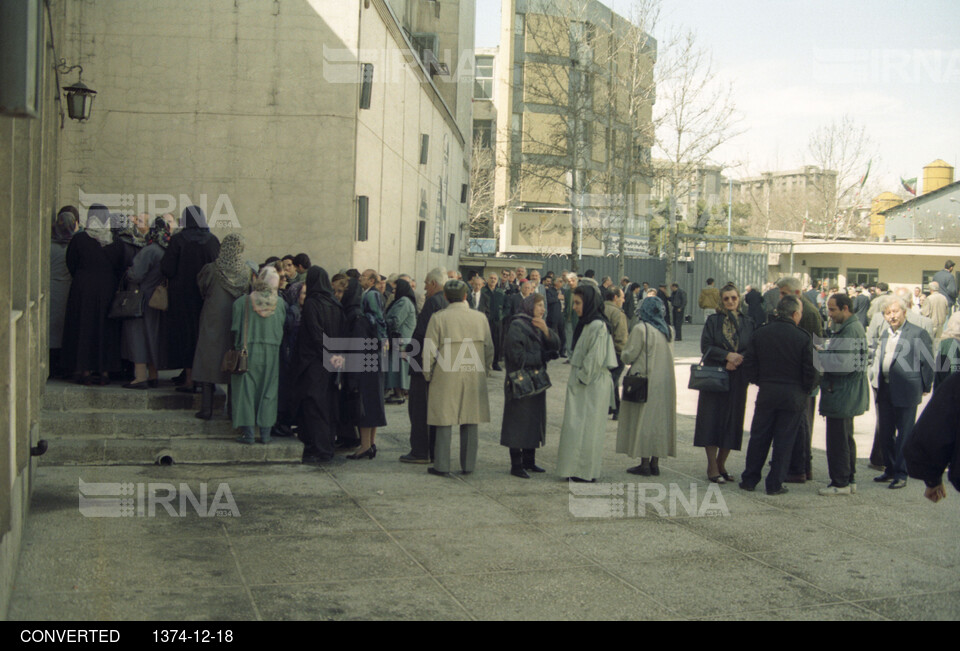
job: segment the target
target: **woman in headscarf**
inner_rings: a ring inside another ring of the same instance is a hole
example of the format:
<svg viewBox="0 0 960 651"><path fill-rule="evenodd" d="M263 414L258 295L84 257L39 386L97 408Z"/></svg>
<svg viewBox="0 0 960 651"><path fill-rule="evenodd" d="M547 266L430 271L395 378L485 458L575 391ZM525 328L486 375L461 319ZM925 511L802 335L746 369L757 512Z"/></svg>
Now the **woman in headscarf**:
<svg viewBox="0 0 960 651"><path fill-rule="evenodd" d="M510 378L511 373L520 372L528 374L532 371L545 374L548 361L559 356L560 343L557 331L548 328L544 319L546 305L543 295L535 293L526 297L521 304L521 312L510 318L506 324L504 347L506 370L504 389L505 397L500 439L500 444L509 448L511 463L511 475L521 478L529 478L528 471L540 473L545 471L536 465L535 453L537 448L545 444L547 414L546 405L546 391L520 398L513 398Z"/></svg>
<svg viewBox="0 0 960 651"><path fill-rule="evenodd" d="M161 264L163 275L169 279L169 307L167 313L168 336L167 341L168 367L173 369L182 368L183 372L173 383L183 385L177 390L191 393L195 391L192 375L192 365L199 334L199 325L203 299L197 284L198 275L203 267L217 259L220 245L219 240L209 232L203 212L198 206L190 206L184 210L181 224L184 228L172 237Z"/></svg>
<svg viewBox="0 0 960 651"><path fill-rule="evenodd" d="M197 346L192 362L192 373L194 384L200 386L202 393L201 408L195 417L208 420L212 417L215 384L231 385L231 374L222 372L221 367L224 356L231 348L233 341L231 333L234 305L237 299L248 292L251 284L251 270L244 262L245 239L238 233L230 233L223 238L216 261L204 265L197 277L197 283L203 302L200 316Z"/></svg>
<svg viewBox="0 0 960 651"><path fill-rule="evenodd" d="M144 239L145 244L134 257L126 275L128 281L139 286L144 301L142 318L123 320L122 357L134 364L134 380L123 387L131 389L154 388L158 386L158 369L164 367L165 342L161 340L166 312L149 307L149 301L155 291L164 282L160 264L170 240L169 224L161 217L157 217Z"/></svg>
<svg viewBox="0 0 960 651"><path fill-rule="evenodd" d="M741 367L745 353L755 328L753 320L741 312L740 294L735 285L728 284L720 291L721 309L708 317L701 336L701 350L705 364L725 368L729 375L729 392L699 392L694 441L695 446L705 448L708 463L707 476L711 482L721 484L735 481L727 472L725 464L730 450L741 450L747 394L748 381Z"/></svg>
<svg viewBox="0 0 960 651"><path fill-rule="evenodd" d="M593 482L600 475L604 437L609 409L614 406L614 388L610 370L618 366L614 345L609 325L604 315L604 303L596 284L585 283L574 289L573 306L578 319L572 341L573 351L569 361L571 365L559 444L558 469L560 476L579 482Z"/></svg>
<svg viewBox="0 0 960 651"><path fill-rule="evenodd" d="M51 377L63 377L65 371L62 367L61 352L66 307L71 284L71 276L66 263L66 251L71 240L79 229L79 211L73 206L63 206L53 221L50 251L49 320L48 346L49 350L49 373Z"/></svg>
<svg viewBox="0 0 960 651"><path fill-rule="evenodd" d="M122 249L112 245L111 216L107 208L101 204L93 204L88 211L86 229L73 237L67 247L65 260L72 277L67 303L62 344L62 358L65 370L79 373L78 383L93 384L93 373L98 373L100 385L109 384L109 373L119 371L120 353L120 322L108 317L122 267Z"/></svg>
<svg viewBox="0 0 960 651"><path fill-rule="evenodd" d="M395 290L385 316L390 346L386 360L385 386L387 390L393 390L393 396L385 401L391 404L403 404L410 386L409 363L401 354L413 333L417 321L416 297L408 281L400 277L395 283Z"/></svg>
<svg viewBox="0 0 960 651"><path fill-rule="evenodd" d="M296 356L297 364L294 385L294 399L297 410L299 437L304 446L302 462L306 464L315 464L333 460L335 452L334 445L339 413L337 382L336 356L325 345L325 338L337 339L344 336L342 306L335 298L327 272L321 267L313 266L308 269L305 280L306 290L297 342Z"/></svg>
<svg viewBox="0 0 960 651"><path fill-rule="evenodd" d="M937 364L935 368L934 390L938 389L952 374L960 372L960 312L955 312L948 321L943 331L938 350Z"/></svg>
<svg viewBox="0 0 960 651"><path fill-rule="evenodd" d="M384 384L381 363L382 357L378 349L369 350L365 356L368 361L362 368L347 374L348 381L356 384L362 406L360 415L351 423L358 427L361 441L359 450L346 458L351 459L375 458L376 452L375 438L377 427L386 426L384 406ZM364 304L363 295L359 282L351 278L341 301L344 312L344 336L355 340L379 340L377 328L370 312Z"/></svg>
<svg viewBox="0 0 960 651"><path fill-rule="evenodd" d="M289 437L294 435L293 429L296 425L296 407L294 399L294 373L296 361L295 353L302 312L302 307L306 294L304 282L294 282L280 292L287 306L283 337L280 352L280 367L278 421L273 432L273 436ZM284 274L280 274L281 285L284 280Z"/></svg>
<svg viewBox="0 0 960 651"><path fill-rule="evenodd" d="M621 355L622 363L630 366L625 378L640 376L648 379L647 401L643 404L622 399L618 427L616 451L641 460L640 465L627 469L628 473L646 476L659 476L659 458L676 456L676 389L673 350L674 330L664 321L666 307L659 298L646 298L637 306L636 313L638 320Z"/></svg>
<svg viewBox="0 0 960 651"><path fill-rule="evenodd" d="M259 428L261 443L268 444L271 440L271 432L277 420L279 373L279 349L282 341L286 310L286 303L278 298L279 275L271 264L264 268L252 285L250 294L239 298L234 301L232 327L235 347L239 350L245 347L248 354L248 368L246 373L231 375L233 426L242 432L237 442L248 444L254 443L254 428Z"/></svg>

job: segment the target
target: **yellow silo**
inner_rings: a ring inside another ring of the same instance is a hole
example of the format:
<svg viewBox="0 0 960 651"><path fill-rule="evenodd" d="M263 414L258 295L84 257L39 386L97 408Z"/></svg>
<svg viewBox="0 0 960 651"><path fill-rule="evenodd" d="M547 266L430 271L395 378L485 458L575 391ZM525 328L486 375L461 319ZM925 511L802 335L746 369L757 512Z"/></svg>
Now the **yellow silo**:
<svg viewBox="0 0 960 651"><path fill-rule="evenodd" d="M885 234L885 217L879 213L899 205L904 202L897 195L891 192L883 192L872 200L870 219L870 235L882 238Z"/></svg>
<svg viewBox="0 0 960 651"><path fill-rule="evenodd" d="M924 167L922 195L932 192L952 183L954 179L954 168L944 161L939 159Z"/></svg>

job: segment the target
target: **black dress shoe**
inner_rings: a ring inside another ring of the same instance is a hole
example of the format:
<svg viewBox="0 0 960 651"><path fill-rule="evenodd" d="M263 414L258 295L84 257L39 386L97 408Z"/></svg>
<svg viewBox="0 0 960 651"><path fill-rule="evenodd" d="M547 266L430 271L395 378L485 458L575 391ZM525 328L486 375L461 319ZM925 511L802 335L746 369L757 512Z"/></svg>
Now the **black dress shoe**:
<svg viewBox="0 0 960 651"><path fill-rule="evenodd" d="M423 457L416 457L411 453L403 455L398 460L403 463L416 464L427 464L432 463L430 459Z"/></svg>
<svg viewBox="0 0 960 651"><path fill-rule="evenodd" d="M529 471L535 473L545 473L546 471L545 469L536 465L524 465L523 470Z"/></svg>
<svg viewBox="0 0 960 651"><path fill-rule="evenodd" d="M787 494L790 491L785 487L781 486L780 488L773 491L767 491L767 496L774 496Z"/></svg>
<svg viewBox="0 0 960 651"><path fill-rule="evenodd" d="M888 483L893 482L895 478L886 474L882 474L882 475L875 477L873 481L877 483Z"/></svg>
<svg viewBox="0 0 960 651"><path fill-rule="evenodd" d="M755 489L755 485L750 485L743 482L739 482L739 488L742 490L749 492L753 492Z"/></svg>
<svg viewBox="0 0 960 651"><path fill-rule="evenodd" d="M122 385L122 388L129 389L144 390L148 388L148 382L131 382L126 384Z"/></svg>
<svg viewBox="0 0 960 651"><path fill-rule="evenodd" d="M652 475L650 466L645 466L641 464L627 469L627 473L642 476L648 476Z"/></svg>
<svg viewBox="0 0 960 651"><path fill-rule="evenodd" d="M432 467L428 468L427 472L430 474L442 477L450 477L450 473L448 472L443 472L439 471Z"/></svg>
<svg viewBox="0 0 960 651"><path fill-rule="evenodd" d="M585 479L577 477L569 477L570 481L572 481L576 483L595 483L597 479Z"/></svg>
<svg viewBox="0 0 960 651"><path fill-rule="evenodd" d="M512 467L510 473L512 475L519 478L528 479L531 477L523 468L517 467Z"/></svg>
<svg viewBox="0 0 960 651"><path fill-rule="evenodd" d="M906 487L907 483L907 480L894 479L888 486L889 489L898 489Z"/></svg>

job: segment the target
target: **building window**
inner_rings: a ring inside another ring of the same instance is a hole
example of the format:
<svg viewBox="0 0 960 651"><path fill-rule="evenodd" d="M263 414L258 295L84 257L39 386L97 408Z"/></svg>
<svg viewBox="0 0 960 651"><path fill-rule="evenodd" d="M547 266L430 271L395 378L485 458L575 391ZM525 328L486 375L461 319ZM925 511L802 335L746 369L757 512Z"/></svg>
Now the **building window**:
<svg viewBox="0 0 960 651"><path fill-rule="evenodd" d="M847 285L867 286L874 285L879 281L879 269L859 269L851 268L847 270Z"/></svg>
<svg viewBox="0 0 960 651"><path fill-rule="evenodd" d="M358 196L358 209L357 232L357 241L363 242L368 240L369 206L369 196Z"/></svg>
<svg viewBox="0 0 960 651"><path fill-rule="evenodd" d="M922 276L921 285L924 291L929 291L929 283L933 282L935 274L941 270L935 270L931 271L927 270L922 271Z"/></svg>
<svg viewBox="0 0 960 651"><path fill-rule="evenodd" d="M492 99L493 85L494 56L477 56L475 59L475 71L474 98L479 99Z"/></svg>
<svg viewBox="0 0 960 651"><path fill-rule="evenodd" d="M493 120L475 120L473 127L473 140L474 144L482 148L487 149L493 147Z"/></svg>
<svg viewBox="0 0 960 651"><path fill-rule="evenodd" d="M362 77L361 84L360 109L369 109L371 105L372 88L374 71L374 64L362 64Z"/></svg>
<svg viewBox="0 0 960 651"><path fill-rule="evenodd" d="M835 268L811 268L811 281L815 286L819 283L824 283L829 287L837 287L839 273L839 269Z"/></svg>

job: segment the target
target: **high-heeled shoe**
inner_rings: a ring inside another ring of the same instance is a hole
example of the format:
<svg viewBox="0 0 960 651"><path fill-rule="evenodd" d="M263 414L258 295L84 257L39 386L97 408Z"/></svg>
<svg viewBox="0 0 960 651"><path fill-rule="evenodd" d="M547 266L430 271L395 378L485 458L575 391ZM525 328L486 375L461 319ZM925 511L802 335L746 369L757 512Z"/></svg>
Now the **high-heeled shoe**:
<svg viewBox="0 0 960 651"><path fill-rule="evenodd" d="M353 460L357 460L366 458L371 460L375 458L376 454L376 445L371 445L368 449L362 452L357 453L346 456L347 459Z"/></svg>

